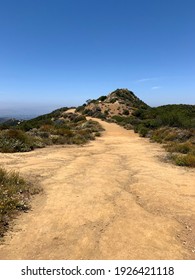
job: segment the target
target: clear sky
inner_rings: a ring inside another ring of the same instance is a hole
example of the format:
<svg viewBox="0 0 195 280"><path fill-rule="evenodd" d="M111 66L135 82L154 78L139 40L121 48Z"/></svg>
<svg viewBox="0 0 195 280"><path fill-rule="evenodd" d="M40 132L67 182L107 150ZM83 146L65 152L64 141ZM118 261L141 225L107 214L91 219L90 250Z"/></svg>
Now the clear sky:
<svg viewBox="0 0 195 280"><path fill-rule="evenodd" d="M11 112L25 114L48 112L59 107L80 105L90 98L96 98L102 95L106 95L117 88L127 88L131 90L141 99L150 105L154 106L171 103L180 103L195 104L195 0L189 0L0 0L0 116Z"/></svg>

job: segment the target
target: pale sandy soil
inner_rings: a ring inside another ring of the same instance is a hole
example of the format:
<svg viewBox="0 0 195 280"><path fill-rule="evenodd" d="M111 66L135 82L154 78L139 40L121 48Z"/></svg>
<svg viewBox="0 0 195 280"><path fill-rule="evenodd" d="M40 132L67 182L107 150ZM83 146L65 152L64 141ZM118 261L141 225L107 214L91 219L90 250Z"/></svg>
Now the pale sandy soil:
<svg viewBox="0 0 195 280"><path fill-rule="evenodd" d="M43 194L36 196L32 202L32 209L29 213L23 214L15 221L12 230L8 232L0 247L0 259L195 259L195 173L193 169L181 168L162 161L165 153L159 144L149 143L149 140L140 138L131 131L126 130L114 124L110 124L100 121L106 130L102 137L82 147L74 146L53 146L27 153L5 154L0 154L0 163L8 169L18 170L25 178L32 179L42 186Z"/></svg>

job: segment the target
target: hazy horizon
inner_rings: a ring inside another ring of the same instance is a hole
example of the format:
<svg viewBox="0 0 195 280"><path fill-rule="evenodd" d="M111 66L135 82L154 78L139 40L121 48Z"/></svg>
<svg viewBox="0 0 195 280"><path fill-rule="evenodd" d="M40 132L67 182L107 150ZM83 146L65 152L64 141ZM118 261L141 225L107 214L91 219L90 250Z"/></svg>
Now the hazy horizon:
<svg viewBox="0 0 195 280"><path fill-rule="evenodd" d="M56 104L39 103L35 104L30 103L22 104L22 106L20 106L20 104L15 105L13 104L8 104L4 105L0 105L0 117L8 117L12 116L15 117L20 115L23 116L37 116L43 114L49 113L53 111L62 107L76 107L81 105L86 102L87 99L83 99L80 103L74 102L70 103L72 102L70 101L66 103ZM147 102L141 98L140 97L139 95L134 92L136 96L146 103L150 106L152 107L156 107L171 104L180 104L195 105L194 103L192 103L182 102L182 98L180 102L172 103L170 102L158 104L151 103ZM92 98L88 98L91 99L93 98L96 99L102 95L97 95L96 96L92 95ZM112 92L108 92L104 94L103 95L107 95ZM113 91L116 90L115 88Z"/></svg>

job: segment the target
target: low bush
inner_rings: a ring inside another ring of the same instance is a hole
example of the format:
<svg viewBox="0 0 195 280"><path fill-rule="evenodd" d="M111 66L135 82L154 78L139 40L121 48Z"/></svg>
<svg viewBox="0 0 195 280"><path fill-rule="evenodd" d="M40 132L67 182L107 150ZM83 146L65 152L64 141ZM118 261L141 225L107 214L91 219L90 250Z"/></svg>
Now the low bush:
<svg viewBox="0 0 195 280"><path fill-rule="evenodd" d="M95 137L100 137L101 135L101 133L99 132L95 132L94 136L95 134Z"/></svg>
<svg viewBox="0 0 195 280"><path fill-rule="evenodd" d="M146 137L149 132L149 129L143 126L144 127L141 126L138 130L139 135L142 137Z"/></svg>
<svg viewBox="0 0 195 280"><path fill-rule="evenodd" d="M106 101L104 100L108 97L106 96L102 96L98 98L98 101L103 101L101 102Z"/></svg>
<svg viewBox="0 0 195 280"><path fill-rule="evenodd" d="M137 119L133 116L125 116L115 115L110 118L120 125L125 127L127 125L131 125L136 126L140 124L141 123L140 120Z"/></svg>
<svg viewBox="0 0 195 280"><path fill-rule="evenodd" d="M122 114L125 115L129 115L129 110L125 109L124 109Z"/></svg>
<svg viewBox="0 0 195 280"><path fill-rule="evenodd" d="M76 110L76 112L81 112L81 113L85 110L86 104L81 105L83 106L78 106Z"/></svg>
<svg viewBox="0 0 195 280"><path fill-rule="evenodd" d="M195 167L195 155L189 154L185 155L172 155L171 158L175 164L179 165L180 166Z"/></svg>
<svg viewBox="0 0 195 280"><path fill-rule="evenodd" d="M194 151L194 145L190 144L192 143L187 142L185 143L172 143L165 146L166 150L169 152L174 153L178 153L187 154L191 152L193 153Z"/></svg>
<svg viewBox="0 0 195 280"><path fill-rule="evenodd" d="M11 129L9 130L5 130L0 132L0 152L10 153L15 152L26 152L30 151L34 149L34 141L32 137L28 135L24 132L20 130L15 129Z"/></svg>

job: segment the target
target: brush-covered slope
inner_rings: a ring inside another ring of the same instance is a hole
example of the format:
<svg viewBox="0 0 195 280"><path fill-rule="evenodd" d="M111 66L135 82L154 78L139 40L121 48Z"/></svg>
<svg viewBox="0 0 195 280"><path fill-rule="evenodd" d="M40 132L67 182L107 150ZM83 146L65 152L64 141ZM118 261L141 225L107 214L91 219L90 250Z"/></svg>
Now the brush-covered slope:
<svg viewBox="0 0 195 280"><path fill-rule="evenodd" d="M52 112L27 121L24 121L14 126L6 127L6 129L3 127L0 128L0 152L25 152L33 150L35 148L41 148L47 145L58 144L84 144L91 140L94 140L96 136L100 136L100 132L102 128L99 123L92 120L87 120L85 116L75 113L66 111L69 108L62 108Z"/></svg>
<svg viewBox="0 0 195 280"><path fill-rule="evenodd" d="M111 118L116 115L123 116L128 116L132 115L133 112L139 108L140 109L145 109L149 107L149 106L138 98L133 92L128 90L129 89L117 89L109 94L108 96L102 96L100 97L96 100L88 100L86 104L77 108L77 111L82 112L82 113L87 115L104 119L108 119Z"/></svg>

